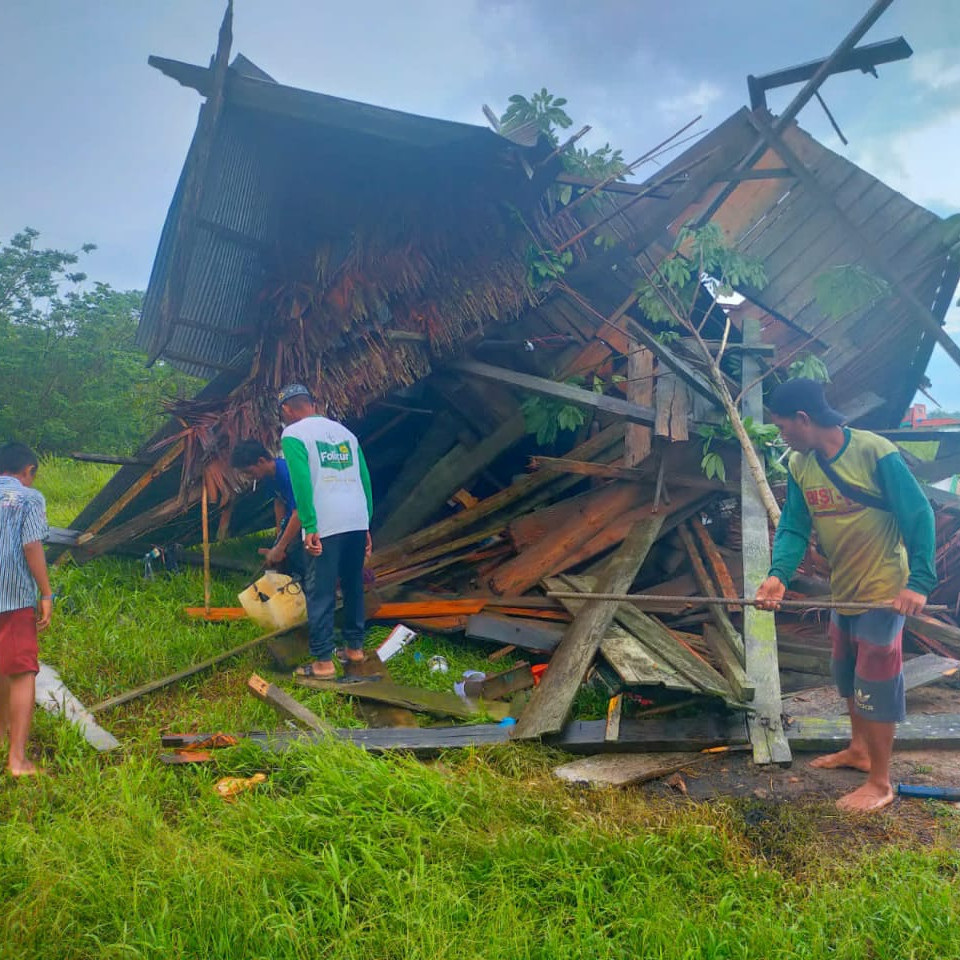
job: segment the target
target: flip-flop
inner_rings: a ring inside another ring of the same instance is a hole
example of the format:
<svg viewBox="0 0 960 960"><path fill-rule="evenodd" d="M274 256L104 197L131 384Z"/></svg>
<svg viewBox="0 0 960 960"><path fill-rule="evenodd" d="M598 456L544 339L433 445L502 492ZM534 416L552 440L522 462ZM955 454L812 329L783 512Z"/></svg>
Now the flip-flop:
<svg viewBox="0 0 960 960"><path fill-rule="evenodd" d="M321 680L337 680L336 670L330 673L320 673L315 671L312 663L298 667L294 670L294 677L311 678Z"/></svg>

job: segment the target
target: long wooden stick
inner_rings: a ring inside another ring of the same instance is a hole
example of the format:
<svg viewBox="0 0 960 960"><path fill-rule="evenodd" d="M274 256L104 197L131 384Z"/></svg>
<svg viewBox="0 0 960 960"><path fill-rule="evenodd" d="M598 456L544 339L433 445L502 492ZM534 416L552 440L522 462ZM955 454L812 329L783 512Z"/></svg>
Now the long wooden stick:
<svg viewBox="0 0 960 960"><path fill-rule="evenodd" d="M211 579L210 556L209 517L207 478L205 470L202 479L203 486L201 503L202 509L202 544L204 564L203 568L204 590L204 610L209 613L211 606Z"/></svg>
<svg viewBox="0 0 960 960"><path fill-rule="evenodd" d="M666 595L641 594L588 593L568 591L548 591L546 596L557 599L584 599L638 603L647 602L682 607L708 605L727 606L761 606L755 599L700 596L679 597ZM829 609L861 611L892 609L890 603L843 602L827 599L823 600L781 600L778 604L779 609L802 610ZM923 612L945 613L952 609L947 605L926 605Z"/></svg>

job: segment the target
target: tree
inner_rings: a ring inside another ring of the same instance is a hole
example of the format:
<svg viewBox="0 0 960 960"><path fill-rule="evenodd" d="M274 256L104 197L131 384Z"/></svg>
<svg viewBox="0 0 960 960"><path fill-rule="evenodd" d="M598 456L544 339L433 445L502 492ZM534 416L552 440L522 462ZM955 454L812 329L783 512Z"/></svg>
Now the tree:
<svg viewBox="0 0 960 960"><path fill-rule="evenodd" d="M162 399L195 389L196 381L160 363L147 370L144 356L133 344L143 295L136 291L120 292L101 282L85 289L86 274L70 269L95 246L86 243L78 254L37 247L38 232L27 228L0 248L0 425L0 438L16 438L47 452L61 453L84 449L111 454L131 453L162 421Z"/></svg>

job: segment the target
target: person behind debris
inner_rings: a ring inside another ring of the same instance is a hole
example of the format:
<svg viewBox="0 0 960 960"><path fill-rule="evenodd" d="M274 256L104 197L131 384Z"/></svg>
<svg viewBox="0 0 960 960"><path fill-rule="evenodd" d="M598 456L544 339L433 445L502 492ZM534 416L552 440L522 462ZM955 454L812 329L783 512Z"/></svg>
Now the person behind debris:
<svg viewBox="0 0 960 960"><path fill-rule="evenodd" d="M231 465L243 475L255 482L265 481L273 491L276 528L276 538L273 546L264 553L264 562L268 568L277 569L297 579L303 580L305 563L301 532L301 526L288 466L283 457L273 457L258 440L248 439L237 442L231 455Z"/></svg>
<svg viewBox="0 0 960 960"><path fill-rule="evenodd" d="M44 497L32 488L39 467L37 457L28 446L10 441L0 447L0 740L9 740L7 770L15 777L37 774L37 767L25 756L35 699L35 677L39 670L38 653L38 632L50 625L53 599L43 547L48 530Z"/></svg>
<svg viewBox="0 0 960 960"><path fill-rule="evenodd" d="M853 733L848 748L812 761L819 768L852 767L869 773L865 784L838 800L839 808L860 813L881 809L894 800L889 771L896 723L905 720L905 695L902 671L902 633L906 615L921 613L935 584L935 521L930 504L892 442L875 434L846 427L844 416L828 406L821 382L797 378L779 385L768 400L773 420L790 448L787 498L775 536L771 570L756 595L761 607L775 610L806 551L812 527L831 567L831 591L835 602L868 602L890 607L858 613L836 610L831 613L832 669L840 693L847 701Z"/></svg>
<svg viewBox="0 0 960 960"><path fill-rule="evenodd" d="M335 595L338 576L343 598L343 636L346 646L339 656L346 661L362 661L365 626L363 568L372 547L368 526L372 515L372 498L368 470L357 438L341 424L321 415L307 387L293 383L282 390L279 397L281 418L286 425L280 443L289 468L307 556L304 586L309 626L309 645L313 662L297 670L297 675L330 678L336 675L333 660Z"/></svg>

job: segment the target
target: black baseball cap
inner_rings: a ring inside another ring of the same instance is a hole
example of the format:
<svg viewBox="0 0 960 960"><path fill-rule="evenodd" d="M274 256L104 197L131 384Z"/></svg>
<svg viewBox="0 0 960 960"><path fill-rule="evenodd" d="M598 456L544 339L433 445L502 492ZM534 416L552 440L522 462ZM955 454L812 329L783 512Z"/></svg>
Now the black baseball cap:
<svg viewBox="0 0 960 960"><path fill-rule="evenodd" d="M278 406L282 408L283 405L292 399L300 396L312 399L312 396L309 390L305 385L298 383L292 383L285 386L280 392L278 396Z"/></svg>
<svg viewBox="0 0 960 960"><path fill-rule="evenodd" d="M847 418L828 404L825 396L823 383L807 378L799 378L786 381L780 384L773 390L767 403L769 410L780 417L793 417L799 412L805 412L816 425L826 427L839 426L846 423Z"/></svg>

